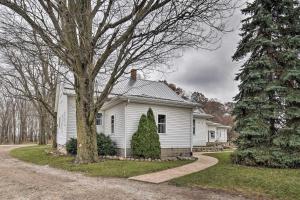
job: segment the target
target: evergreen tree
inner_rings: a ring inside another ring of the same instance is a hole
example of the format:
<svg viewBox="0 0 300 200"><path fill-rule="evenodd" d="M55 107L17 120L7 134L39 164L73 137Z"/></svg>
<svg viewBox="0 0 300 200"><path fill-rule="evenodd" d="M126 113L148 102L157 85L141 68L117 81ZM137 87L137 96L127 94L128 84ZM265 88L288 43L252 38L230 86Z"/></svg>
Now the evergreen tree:
<svg viewBox="0 0 300 200"><path fill-rule="evenodd" d="M153 110L150 107L147 113L148 125L149 130L148 135L148 143L149 147L148 148L147 157L154 158L159 158L160 156L160 145L159 136L157 132L157 128L154 116Z"/></svg>
<svg viewBox="0 0 300 200"><path fill-rule="evenodd" d="M297 133L295 126L291 129L288 124L291 119L299 124L299 112L296 110L292 111L291 107L299 109L299 97L298 99L296 89L299 95L299 82L295 81L295 76L299 78L299 66L299 47L288 45L290 39L299 42L295 33L299 26L299 6L297 2L292 0L256 0L252 3L248 3L246 8L242 10L242 14L248 15L246 19L242 20L242 39L236 52L233 57L234 60L240 60L246 57L249 57L242 67L241 72L237 75L236 79L241 81L239 88L240 92L235 98L237 103L233 113L237 116L237 120L236 130L241 134L237 141L238 149L234 156L234 161L241 164L254 165L260 165L276 167L294 167L299 165L299 156L291 162L291 158L281 159L282 155L292 151L286 149L288 145L282 145L282 140L278 138L287 136L280 133L287 128L292 136L293 139L286 139L290 142L294 140ZM285 30L288 26L290 31Z"/></svg>
<svg viewBox="0 0 300 200"><path fill-rule="evenodd" d="M151 108L150 107L147 113L147 116L143 114L140 119L139 123L138 130L133 134L131 142L132 155L135 157L150 158L159 158L160 156L160 145L159 136L157 132L157 128L153 112Z"/></svg>
<svg viewBox="0 0 300 200"><path fill-rule="evenodd" d="M282 128L278 133L277 137L274 139L274 143L277 147L278 151L274 154L274 158L282 165L289 167L300 167L300 62L299 58L300 54L300 12L299 1L286 0L284 1L280 1L277 6L277 12L281 14L278 18L279 23L278 30L279 35L278 40L280 44L278 48L278 62L283 68L279 76L280 84L282 88L283 88L279 94L282 100L282 115L284 120L282 124Z"/></svg>
<svg viewBox="0 0 300 200"><path fill-rule="evenodd" d="M146 115L144 114L143 114L140 119L138 127L138 130L134 133L132 137L131 144L132 155L136 157L145 157L146 151L147 151L147 147L145 145L148 141L147 142L148 124L148 120Z"/></svg>

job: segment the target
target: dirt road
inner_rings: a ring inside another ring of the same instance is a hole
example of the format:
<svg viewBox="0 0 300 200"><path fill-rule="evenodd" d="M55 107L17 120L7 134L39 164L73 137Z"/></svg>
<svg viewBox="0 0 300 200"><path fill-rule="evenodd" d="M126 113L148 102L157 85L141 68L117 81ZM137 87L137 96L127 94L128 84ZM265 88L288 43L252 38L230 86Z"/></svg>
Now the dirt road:
<svg viewBox="0 0 300 200"><path fill-rule="evenodd" d="M67 171L51 168L47 166L39 166L23 162L10 157L8 152L17 146L5 145L7 146L0 146L0 199L16 199L25 200L29 199L58 200L62 199L67 200L90 200L99 199L103 200L107 199L111 200L140 199L144 200L149 199L171 199L178 200L189 199L232 200L241 200L245 199L244 197L223 192L200 189L192 189L172 186L165 184L160 184L156 185L123 179L115 178L101 178L87 177L79 173L67 172Z"/></svg>

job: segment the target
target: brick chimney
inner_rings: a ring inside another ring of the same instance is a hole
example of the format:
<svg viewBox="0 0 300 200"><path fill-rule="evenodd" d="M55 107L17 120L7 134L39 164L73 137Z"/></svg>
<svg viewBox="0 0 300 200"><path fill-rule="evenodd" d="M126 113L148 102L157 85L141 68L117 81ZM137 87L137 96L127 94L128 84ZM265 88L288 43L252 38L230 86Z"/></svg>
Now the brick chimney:
<svg viewBox="0 0 300 200"><path fill-rule="evenodd" d="M137 81L137 70L135 69L131 69L131 79L135 81L136 79Z"/></svg>

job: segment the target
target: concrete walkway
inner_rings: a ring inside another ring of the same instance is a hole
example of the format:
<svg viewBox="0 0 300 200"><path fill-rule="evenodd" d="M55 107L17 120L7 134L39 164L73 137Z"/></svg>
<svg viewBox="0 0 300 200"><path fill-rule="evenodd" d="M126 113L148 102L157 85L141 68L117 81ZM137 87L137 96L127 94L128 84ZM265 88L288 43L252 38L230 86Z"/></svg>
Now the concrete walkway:
<svg viewBox="0 0 300 200"><path fill-rule="evenodd" d="M131 177L128 179L133 180L134 180L152 183L158 184L159 183L165 182L170 180L176 178L196 172L203 170L214 165L218 163L218 159L208 156L203 155L202 156L203 152L198 152L194 153L194 156L198 158L198 160L192 163L178 167L161 171L142 175Z"/></svg>

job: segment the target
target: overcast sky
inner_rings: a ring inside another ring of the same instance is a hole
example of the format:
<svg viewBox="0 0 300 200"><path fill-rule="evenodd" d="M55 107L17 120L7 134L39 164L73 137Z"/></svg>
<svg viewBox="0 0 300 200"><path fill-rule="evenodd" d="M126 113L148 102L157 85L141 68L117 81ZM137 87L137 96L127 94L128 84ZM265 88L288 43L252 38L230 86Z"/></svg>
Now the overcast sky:
<svg viewBox="0 0 300 200"><path fill-rule="evenodd" d="M232 98L237 94L238 90L237 86L238 82L234 81L235 74L237 73L242 62L239 63L233 62L231 58L235 51L240 38L239 34L240 32L240 22L242 15L238 9L230 20L229 25L235 30L224 35L222 41L221 47L218 49L213 51L205 50L197 50L199 51L192 50L185 52L183 56L175 61L176 65L174 68L175 72L164 74L156 74L151 79L158 80L166 79L169 82L174 83L178 86L189 92L196 91L202 92L206 96L209 98L216 98L223 102L232 101Z"/></svg>

